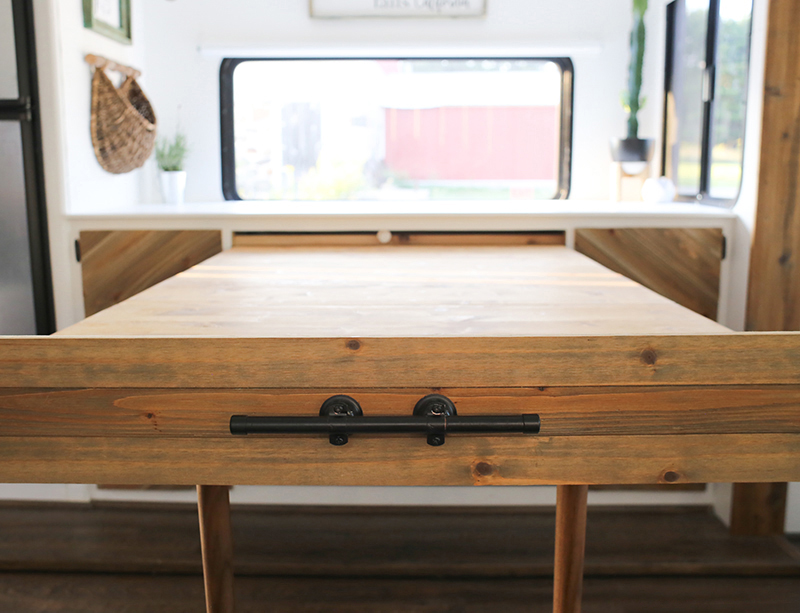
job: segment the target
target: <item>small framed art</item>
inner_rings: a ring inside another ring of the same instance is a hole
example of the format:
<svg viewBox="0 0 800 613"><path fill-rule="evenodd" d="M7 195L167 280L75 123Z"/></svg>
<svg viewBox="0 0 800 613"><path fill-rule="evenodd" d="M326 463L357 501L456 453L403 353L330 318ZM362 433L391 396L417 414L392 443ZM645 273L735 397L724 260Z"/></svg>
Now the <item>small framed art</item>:
<svg viewBox="0 0 800 613"><path fill-rule="evenodd" d="M131 0L83 0L84 26L94 31L125 44L131 44L132 40L131 33L131 10L130 6Z"/></svg>
<svg viewBox="0 0 800 613"><path fill-rule="evenodd" d="M366 17L389 18L393 17L412 18L481 17L485 16L487 0L309 0L310 6L310 13L312 18L355 18Z"/></svg>

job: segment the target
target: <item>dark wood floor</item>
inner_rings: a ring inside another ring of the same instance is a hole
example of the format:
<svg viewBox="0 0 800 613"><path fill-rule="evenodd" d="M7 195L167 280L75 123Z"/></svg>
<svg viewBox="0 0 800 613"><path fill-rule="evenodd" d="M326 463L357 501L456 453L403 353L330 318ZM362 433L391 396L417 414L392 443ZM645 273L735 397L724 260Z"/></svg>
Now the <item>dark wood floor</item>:
<svg viewBox="0 0 800 613"><path fill-rule="evenodd" d="M264 508L234 508L238 612L323 613L455 612L468 613L549 611L552 585L553 510L530 509ZM135 613L204 611L196 510L190 507L48 505L0 505L0 613ZM800 613L800 549L785 538L731 538L722 524L705 508L592 509L589 516L584 612Z"/></svg>
<svg viewBox="0 0 800 613"><path fill-rule="evenodd" d="M470 579L431 580L415 579L371 579L267 578L245 577L236 579L237 613L545 613L552 609L552 583L545 579ZM45 574L15 574L0 575L0 610L11 613L199 613L204 611L201 577L167 576ZM736 613L740 612L795 613L800 609L800 589L797 578L710 578L686 577L601 579L590 577L585 580L584 613Z"/></svg>

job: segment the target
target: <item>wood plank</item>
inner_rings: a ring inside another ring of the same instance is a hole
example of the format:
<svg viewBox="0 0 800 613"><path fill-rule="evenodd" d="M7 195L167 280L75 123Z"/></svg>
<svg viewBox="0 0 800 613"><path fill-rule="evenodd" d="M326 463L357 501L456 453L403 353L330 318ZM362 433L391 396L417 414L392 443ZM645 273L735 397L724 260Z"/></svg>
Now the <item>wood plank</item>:
<svg viewBox="0 0 800 613"><path fill-rule="evenodd" d="M580 613L582 601L584 560L586 536L588 487L584 485L559 485L557 491L555 550L553 613Z"/></svg>
<svg viewBox="0 0 800 613"><path fill-rule="evenodd" d="M576 229L575 234L575 249L603 265L632 279L685 307L712 319L716 320L719 297L720 271L723 252L723 230L716 228L621 228L617 229Z"/></svg>
<svg viewBox="0 0 800 613"><path fill-rule="evenodd" d="M325 437L290 437L172 438L166 446L163 440L150 438L94 437L5 437L0 446L0 483L104 483L181 485L214 482L248 485L439 485L524 485L800 481L800 434L723 435L582 436L450 436L443 447L432 448L422 438L354 436L345 447L332 447Z"/></svg>
<svg viewBox="0 0 800 613"><path fill-rule="evenodd" d="M85 314L89 316L120 302L196 264L221 251L221 232L217 231L84 231L80 233L80 243ZM100 485L104 490L115 486Z"/></svg>
<svg viewBox="0 0 800 613"><path fill-rule="evenodd" d="M456 338L287 339L275 338L130 338L0 337L0 387L103 388L376 388L513 387L655 385L800 385L800 333L743 333L712 336L610 337Z"/></svg>
<svg viewBox="0 0 800 613"><path fill-rule="evenodd" d="M483 246L514 245L565 245L565 235L564 231L506 232L395 232L391 233L389 243L380 243L376 232L348 233L276 233L262 232L250 233L236 232L233 236L233 247L320 246L367 246L396 245Z"/></svg>
<svg viewBox="0 0 800 613"><path fill-rule="evenodd" d="M125 325L123 334L127 336L151 336L156 329L165 335L194 336L224 335L249 338L260 336L287 337L291 332L295 337L318 338L342 337L419 336L493 337L495 331L503 331L499 336L515 336L621 334L702 334L708 332L708 320L687 318L683 327L677 325L670 305L638 303L641 315L631 322L623 311L613 304L600 304L588 315L586 307L577 306L579 297L571 304L522 305L514 304L487 305L478 309L465 303L455 304L447 302L459 298L451 295L440 304L421 304L353 305L315 306L312 313L286 305L269 306L260 312L248 307L248 301L230 295L231 306L217 309L198 294L188 296L185 302L140 310L141 319L132 319ZM59 335L116 336L123 330L106 316L104 311ZM414 290L409 287L408 296L413 297ZM383 325L386 320L392 320L393 325Z"/></svg>
<svg viewBox="0 0 800 613"><path fill-rule="evenodd" d="M793 0L771 0L769 9L759 183L757 212L751 255L747 315L747 330L800 330L800 281L797 274L798 258L800 254L800 185L797 178L800 173L800 64L796 61L800 54L800 4Z"/></svg>
<svg viewBox="0 0 800 613"><path fill-rule="evenodd" d="M229 438L229 418L235 414L316 416L322 403L333 394L352 394L368 415L410 415L419 398L436 391L452 399L461 416L538 413L542 421L541 434L547 436L580 436L663 434L729 434L800 433L800 386L706 386L487 388L349 389L345 388L288 390L274 389L229 390L221 389L80 389L56 390L33 388L19 390L0 388L0 436L47 436L204 437Z"/></svg>
<svg viewBox="0 0 800 613"><path fill-rule="evenodd" d="M349 248L235 248L218 255L125 301L63 331L59 335L124 336L156 335L254 337L374 337L389 336L490 337L595 334L721 334L729 330L564 247L532 246L496 247L468 247L384 246Z"/></svg>
<svg viewBox="0 0 800 613"><path fill-rule="evenodd" d="M226 486L197 485L198 511L206 607L206 613L233 613L235 609L233 567L233 544L231 528L229 492Z"/></svg>
<svg viewBox="0 0 800 613"><path fill-rule="evenodd" d="M746 320L746 330L800 330L800 284L797 273L798 256L800 249L800 194L797 177L800 172L800 67L796 61L800 54L800 4L792 0L770 0L768 17L760 165L756 216L751 251ZM782 533L785 513L786 491L785 484L736 485L732 514L736 521L732 527L739 533L766 534Z"/></svg>
<svg viewBox="0 0 800 613"><path fill-rule="evenodd" d="M196 264L221 251L221 233L217 231L193 231L144 230L140 231L84 231L80 232L81 258L85 314L89 316L120 302Z"/></svg>
<svg viewBox="0 0 800 613"><path fill-rule="evenodd" d="M719 298L720 273L724 247L724 238L720 228L622 228L618 229L575 229L575 249L603 265L632 279L685 307L716 320ZM646 486L624 486L628 488Z"/></svg>

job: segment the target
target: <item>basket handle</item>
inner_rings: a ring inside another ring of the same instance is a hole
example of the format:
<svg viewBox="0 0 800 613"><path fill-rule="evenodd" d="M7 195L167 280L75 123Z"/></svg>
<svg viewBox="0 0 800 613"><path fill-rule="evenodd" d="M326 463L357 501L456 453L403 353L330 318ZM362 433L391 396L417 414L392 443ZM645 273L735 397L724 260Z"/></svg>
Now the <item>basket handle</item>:
<svg viewBox="0 0 800 613"><path fill-rule="evenodd" d="M85 59L86 63L99 69L107 69L119 72L133 79L137 79L141 75L141 71L131 67L117 63L104 57L93 54L87 54L84 59Z"/></svg>

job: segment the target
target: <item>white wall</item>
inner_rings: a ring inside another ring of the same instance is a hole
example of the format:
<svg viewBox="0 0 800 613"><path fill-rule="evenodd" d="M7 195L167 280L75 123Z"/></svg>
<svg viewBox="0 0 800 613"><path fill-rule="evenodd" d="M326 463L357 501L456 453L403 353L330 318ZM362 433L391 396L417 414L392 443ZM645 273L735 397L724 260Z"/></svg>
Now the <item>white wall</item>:
<svg viewBox="0 0 800 613"><path fill-rule="evenodd" d="M301 48L319 49L358 46L374 51L387 48L473 49L476 54L487 48L539 47L545 53L572 54L575 66L574 143L572 197L578 199L607 199L609 184L609 137L625 135L625 116L619 102L628 62L628 39L631 23L630 0L489 0L487 16L482 19L310 20L307 2L300 0L238 0L222 4L213 0L175 1L141 0L147 25L145 36L145 68L147 91L159 115L161 134L173 133L180 109L180 122L193 148L188 161L187 201L221 200L219 124L219 58L230 53L242 56L264 53L264 49ZM652 1L644 94L651 101L641 115L641 136L659 136L661 113L659 106L663 69L664 10L662 0ZM158 198L152 168L145 200Z"/></svg>
<svg viewBox="0 0 800 613"><path fill-rule="evenodd" d="M61 209L67 211L75 207L76 203L102 206L104 202L132 203L140 201L139 185L140 178L137 172L120 175L113 175L103 170L95 159L90 133L91 68L82 60L87 53L101 55L128 65L141 66L144 59L144 25L142 4L133 1L134 12L132 16L133 44L128 45L117 42L84 27L82 3L50 0L49 5L55 28L54 48L57 71L56 93L58 104L60 130L63 136L62 157L64 162L63 179L64 194ZM142 78L142 85L146 88L146 79ZM53 207L55 203L51 201L48 206Z"/></svg>
<svg viewBox="0 0 800 613"><path fill-rule="evenodd" d="M38 63L45 180L57 326L61 328L73 322L76 305L81 303L80 289L76 296L74 252L70 227L65 218L65 214L82 206L111 207L139 202L141 197L142 170L122 175L113 175L103 170L96 160L91 142L90 128L91 69L83 60L84 54L93 53L134 66L142 66L144 59L144 22L141 2L134 2L132 19L133 45L124 45L83 27L82 2L57 0L33 0ZM146 77L141 84L146 88Z"/></svg>
<svg viewBox="0 0 800 613"><path fill-rule="evenodd" d="M744 330L750 250L756 214L760 157L763 99L764 75L766 52L768 9L768 0L754 0L754 8L751 41L750 69L749 73L747 119L744 144L743 179L739 198L734 208L739 220L736 234L731 242L732 248L729 254L731 264L736 272L728 292L728 300L729 308L727 325L738 330Z"/></svg>
<svg viewBox="0 0 800 613"><path fill-rule="evenodd" d="M800 533L800 483L790 483L789 488L786 523L786 531L792 533Z"/></svg>
<svg viewBox="0 0 800 613"><path fill-rule="evenodd" d="M46 145L54 153L47 170L56 169L57 181L48 190L50 208L59 213L117 207L135 203L159 201L155 164L151 159L143 170L117 176L104 172L94 158L89 132L90 70L81 58L88 52L104 55L144 70L140 82L156 108L160 135L171 135L179 121L193 147L188 162L187 201L221 201L219 125L219 64L225 50L235 55L264 52L264 48L336 48L345 45L375 51L386 47L436 50L504 48L513 53L515 48L538 49L545 54L572 55L575 67L572 198L598 200L608 198L610 165L608 138L625 134L625 115L619 102L629 58L630 0L565 0L555 3L548 0L491 0L485 19L311 20L305 0L237 0L222 5L214 0L143 0L133 3L133 45L124 45L83 28L81 3L35 0L37 21L50 24L38 27L40 43L50 55L52 83L42 85L52 95L43 101L48 125L58 133ZM649 102L640 115L641 136L659 137L661 120L660 91L663 80L664 0L654 0L650 7L644 90Z"/></svg>

